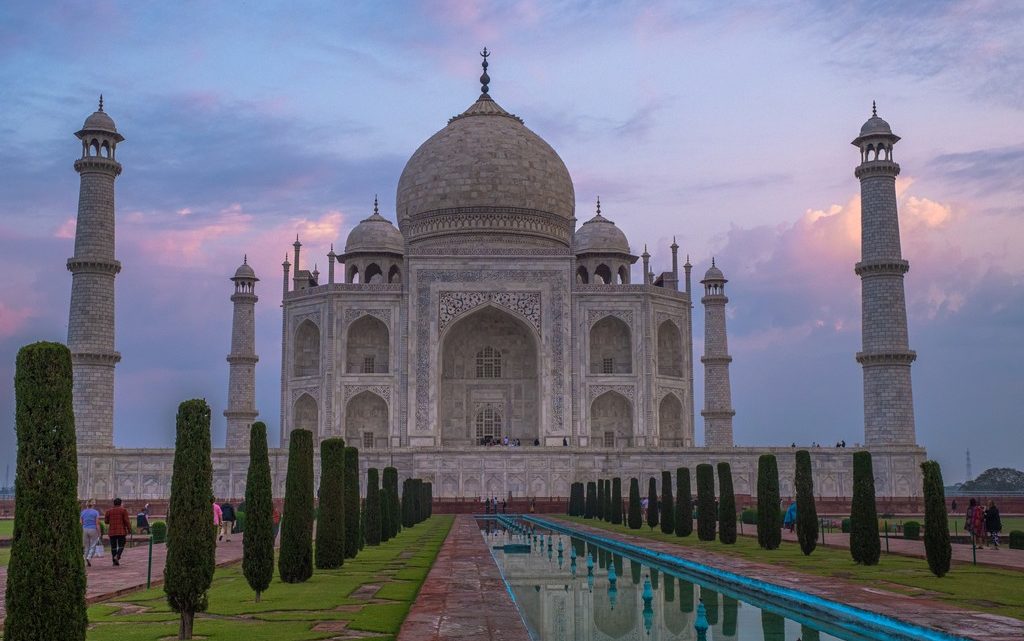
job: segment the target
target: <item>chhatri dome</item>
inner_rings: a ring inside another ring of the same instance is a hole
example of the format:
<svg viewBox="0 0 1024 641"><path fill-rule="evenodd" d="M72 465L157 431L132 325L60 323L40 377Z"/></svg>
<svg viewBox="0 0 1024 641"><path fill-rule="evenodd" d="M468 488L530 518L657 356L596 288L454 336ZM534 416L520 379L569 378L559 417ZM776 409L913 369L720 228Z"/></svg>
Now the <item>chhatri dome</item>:
<svg viewBox="0 0 1024 641"><path fill-rule="evenodd" d="M533 237L542 245L569 245L574 227L575 194L572 181L563 161L549 144L524 125L523 121L497 104L488 94L487 55L486 49L480 54L484 57L481 94L473 104L420 146L409 159L400 177L396 200L397 219L405 237L411 243L438 236L471 235L465 242L508 242L513 235L519 245L525 237Z"/></svg>
<svg viewBox="0 0 1024 641"><path fill-rule="evenodd" d="M247 256L244 256L243 264L242 264L237 268L235 273L231 280L247 279L256 281L260 280L256 276L254 271L251 266L248 265L247 260Z"/></svg>
<svg viewBox="0 0 1024 641"><path fill-rule="evenodd" d="M98 110L88 116L84 123L82 131L101 131L110 133L119 136L114 121L103 109L103 96L101 95L99 99L99 103Z"/></svg>
<svg viewBox="0 0 1024 641"><path fill-rule="evenodd" d="M628 241L623 231L612 222L601 214L600 199L598 199L596 215L581 226L575 233L573 237L573 251L576 255L591 254L622 254L631 255Z"/></svg>
<svg viewBox="0 0 1024 641"><path fill-rule="evenodd" d="M378 254L383 253L404 254L404 240L400 231L389 221L379 214L377 197L375 197L373 214L359 223L348 235L345 247L345 254L352 254L357 252Z"/></svg>

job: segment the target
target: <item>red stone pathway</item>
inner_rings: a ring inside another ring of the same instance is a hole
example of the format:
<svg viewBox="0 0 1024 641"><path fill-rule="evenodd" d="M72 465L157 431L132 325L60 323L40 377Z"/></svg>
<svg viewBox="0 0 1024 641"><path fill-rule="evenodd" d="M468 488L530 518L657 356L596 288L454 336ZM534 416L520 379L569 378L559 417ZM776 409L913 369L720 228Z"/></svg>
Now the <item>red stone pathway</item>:
<svg viewBox="0 0 1024 641"><path fill-rule="evenodd" d="M109 554L109 547L105 547L105 557L92 560L92 567L87 567L87 588L86 601L90 604L109 599L145 587L147 571L148 545L125 549L121 559L121 565L116 567L112 565ZM233 535L232 542L219 542L216 554L216 562L218 566L230 565L242 559L242 535ZM164 565L166 560L166 544L153 545L152 585L162 585ZM5 617L4 600L7 583L6 577L7 567L0 567L0 624Z"/></svg>
<svg viewBox="0 0 1024 641"><path fill-rule="evenodd" d="M1003 616L961 609L944 602L923 597L911 597L876 589L830 577L813 576L772 565L750 561L744 559L602 529L575 523L564 524L598 536L607 537L777 585L795 589L855 607L889 616L903 621L980 641L1021 641L1024 637L1024 621Z"/></svg>
<svg viewBox="0 0 1024 641"><path fill-rule="evenodd" d="M516 606L511 599L498 569L476 522L469 514L459 514L456 519L397 637L397 641L530 641L530 637Z"/></svg>

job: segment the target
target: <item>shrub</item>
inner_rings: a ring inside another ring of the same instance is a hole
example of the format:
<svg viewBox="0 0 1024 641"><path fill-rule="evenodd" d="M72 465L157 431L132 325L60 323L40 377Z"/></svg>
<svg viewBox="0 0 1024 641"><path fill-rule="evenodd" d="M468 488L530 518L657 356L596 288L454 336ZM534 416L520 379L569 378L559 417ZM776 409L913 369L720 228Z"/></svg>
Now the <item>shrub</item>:
<svg viewBox="0 0 1024 641"><path fill-rule="evenodd" d="M806 555L810 555L816 547L819 533L819 527L814 496L813 479L811 461L809 452L805 450L799 450L796 454L794 483L796 494L797 513L796 518L796 528L798 539L802 552Z"/></svg>
<svg viewBox="0 0 1024 641"><path fill-rule="evenodd" d="M157 544L166 542L167 536L167 525L165 521L154 521L150 526L150 530L153 543Z"/></svg>
<svg viewBox="0 0 1024 641"><path fill-rule="evenodd" d="M662 471L662 481L661 520L661 528L663 533L668 534L673 533L675 529L674 514L675 504L673 496L671 472L667 471Z"/></svg>
<svg viewBox="0 0 1024 641"><path fill-rule="evenodd" d="M586 497L584 509L584 518L590 519L595 517L597 508L596 484L593 480L586 483Z"/></svg>
<svg viewBox="0 0 1024 641"><path fill-rule="evenodd" d="M567 512L569 516L580 516L581 512L579 508L577 493L580 486L579 482L573 482L571 485Z"/></svg>
<svg viewBox="0 0 1024 641"><path fill-rule="evenodd" d="M316 568L321 569L335 569L343 566L345 555L345 525L344 480L345 441L340 438L329 438L321 442L321 478L319 494L319 511L316 530Z"/></svg>
<svg viewBox="0 0 1024 641"><path fill-rule="evenodd" d="M413 492L413 479L407 479L403 482L401 499L402 509L402 523L403 527L411 527L414 525L413 510L414 504L412 492Z"/></svg>
<svg viewBox="0 0 1024 641"><path fill-rule="evenodd" d="M249 452L250 456L245 493L245 534L243 538L243 573L250 587L255 593L255 601L260 602L262 592L268 588L273 577L274 553L274 537L272 485L268 454L266 427L263 422L254 422L250 429Z"/></svg>
<svg viewBox="0 0 1024 641"><path fill-rule="evenodd" d="M345 558L355 558L360 548L359 538L360 534L360 499L359 476L358 449L347 445L344 451L344 469L343 492L344 498Z"/></svg>
<svg viewBox="0 0 1024 641"><path fill-rule="evenodd" d="M709 464L699 464L696 469L697 497L697 518L698 538L702 541L714 541L717 517L715 508L714 485L714 468Z"/></svg>
<svg viewBox="0 0 1024 641"><path fill-rule="evenodd" d="M779 483L777 461L774 455L765 454L760 456L758 464L758 485L757 489L758 539L760 547L769 550L777 549L781 543L781 529Z"/></svg>
<svg viewBox="0 0 1024 641"><path fill-rule="evenodd" d="M605 520L611 522L612 514L612 482L609 478L604 480L605 487L604 496L605 500L604 507L604 516Z"/></svg>
<svg viewBox="0 0 1024 641"><path fill-rule="evenodd" d="M642 525L642 517L640 501L639 483L637 478L630 478L630 487L627 524L630 529L640 529Z"/></svg>
<svg viewBox="0 0 1024 641"><path fill-rule="evenodd" d="M381 543L386 542L389 538L389 523L390 519L389 508L389 503L387 491L382 485L379 490L380 519L381 523Z"/></svg>
<svg viewBox="0 0 1024 641"><path fill-rule="evenodd" d="M598 479L596 483L596 492L597 500L594 512L594 516L601 521L605 519L604 509L605 505L605 494L604 496L605 485L603 479Z"/></svg>
<svg viewBox="0 0 1024 641"><path fill-rule="evenodd" d="M951 561L951 546L943 483L940 465L935 461L925 461L922 465L925 509L924 540L927 561L930 569L936 576L941 577L949 572Z"/></svg>
<svg viewBox="0 0 1024 641"><path fill-rule="evenodd" d="M719 462L718 466L719 486L719 511L718 515L719 525L719 539L724 544L734 544L736 540L736 509L731 468L728 462Z"/></svg>
<svg viewBox="0 0 1024 641"><path fill-rule="evenodd" d="M15 376L17 455L15 486L16 505L13 540L7 578L5 640L61 639L85 640L87 627L82 532L77 504L77 468L76 437L72 404L72 367L70 351L60 343L38 342L21 348L17 354Z"/></svg>
<svg viewBox="0 0 1024 641"><path fill-rule="evenodd" d="M851 518L843 518L841 521L841 533L849 533L851 529Z"/></svg>
<svg viewBox="0 0 1024 641"><path fill-rule="evenodd" d="M243 533L244 535L247 516L244 510L235 508L236 519L232 527L232 533Z"/></svg>
<svg viewBox="0 0 1024 641"><path fill-rule="evenodd" d="M648 504L647 515L647 520L648 526L652 529L659 524L659 505L656 481L655 477L650 477L649 482Z"/></svg>
<svg viewBox="0 0 1024 641"><path fill-rule="evenodd" d="M376 546L380 544L381 540L381 513L379 479L379 473L377 468L369 468L367 472L367 479L366 502L365 507L367 512L366 519L366 530L364 534L366 544L372 546Z"/></svg>
<svg viewBox="0 0 1024 641"><path fill-rule="evenodd" d="M867 565L877 565L880 555L880 544L871 454L865 450L853 453L853 493L851 509L850 544L851 556L856 563Z"/></svg>
<svg viewBox="0 0 1024 641"><path fill-rule="evenodd" d="M1018 530L1014 530L1009 533L1009 547L1012 549L1024 549L1024 531Z"/></svg>
<svg viewBox="0 0 1024 641"><path fill-rule="evenodd" d="M675 534L682 537L688 536L692 533L693 525L693 509L689 469L685 467L679 467L676 472L676 509L674 515Z"/></svg>
<svg viewBox="0 0 1024 641"><path fill-rule="evenodd" d="M212 507L212 473L210 427L210 409L205 400L195 399L180 403L176 420L176 439L168 514L169 527L164 578L164 590L169 606L180 615L179 639L191 639L195 612L205 611L208 603L208 590L211 584L215 567L216 531L211 517Z"/></svg>
<svg viewBox="0 0 1024 641"><path fill-rule="evenodd" d="M921 524L916 521L908 521L903 524L903 538L909 540L919 540L920 536Z"/></svg>
<svg viewBox="0 0 1024 641"><path fill-rule="evenodd" d="M751 509L749 508L742 511L740 517L741 522L748 525L752 525L757 523L757 513L756 509Z"/></svg>
<svg viewBox="0 0 1024 641"><path fill-rule="evenodd" d="M393 467L385 467L383 474L383 486L387 493L388 507L388 521L387 526L389 539L394 537L399 533L401 525L400 503L398 491L398 477L397 468Z"/></svg>
<svg viewBox="0 0 1024 641"><path fill-rule="evenodd" d="M612 479L611 506L611 523L616 524L622 524L623 520L622 505L623 501L621 483L621 478L617 477Z"/></svg>
<svg viewBox="0 0 1024 641"><path fill-rule="evenodd" d="M313 572L313 553L312 538L314 515L313 436L310 430L296 429L291 432L286 482L284 510L281 522L281 543L278 563L280 578L284 583L300 583L309 579Z"/></svg>

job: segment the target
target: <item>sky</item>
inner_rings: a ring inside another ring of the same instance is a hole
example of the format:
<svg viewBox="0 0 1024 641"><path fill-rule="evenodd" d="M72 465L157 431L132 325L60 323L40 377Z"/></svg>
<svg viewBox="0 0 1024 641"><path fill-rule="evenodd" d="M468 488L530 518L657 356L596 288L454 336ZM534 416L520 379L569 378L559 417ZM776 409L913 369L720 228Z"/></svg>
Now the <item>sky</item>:
<svg viewBox="0 0 1024 641"><path fill-rule="evenodd" d="M862 377L854 356L860 347L859 216L858 151L850 145L876 99L880 114L903 139L893 153L902 170L897 186L904 256L911 264L906 283L918 442L943 466L946 482L963 481L968 448L975 475L992 466L1024 467L1024 103L1024 5L998 2L475 2L464 0L401 3L117 2L61 3L9 0L0 6L0 132L8 150L0 159L0 382L0 473L15 461L13 367L18 347L39 340L66 340L78 179L72 166L81 149L73 135L104 93L106 110L126 139L117 150L125 171L117 181L117 347L123 358L116 370L115 443L127 447L171 447L177 403L203 396L213 406L215 446L224 440L232 286L228 280L246 253L257 274L257 405L275 440L279 424L281 263L297 233L303 241L303 260L324 266L331 243L342 248L349 229L371 212L374 194L391 220L402 166L420 144L476 99L481 47L490 48L490 95L556 148L574 179L579 224L590 218L599 195L603 214L625 230L635 254L648 245L656 273L668 268L673 236L701 275L714 256L728 278L731 369L737 445L855 442L863 439ZM703 317L695 310L695 356L702 354ZM698 406L703 396L699 359L695 372Z"/></svg>

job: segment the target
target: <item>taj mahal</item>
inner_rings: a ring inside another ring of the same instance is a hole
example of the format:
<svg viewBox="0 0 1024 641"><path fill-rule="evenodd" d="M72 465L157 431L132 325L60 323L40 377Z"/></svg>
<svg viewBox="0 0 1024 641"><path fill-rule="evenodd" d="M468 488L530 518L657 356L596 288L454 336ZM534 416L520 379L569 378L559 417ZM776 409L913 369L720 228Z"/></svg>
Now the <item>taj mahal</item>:
<svg viewBox="0 0 1024 641"><path fill-rule="evenodd" d="M486 54L479 96L413 152L399 178L392 219L376 205L324 259L307 257L297 237L284 259L278 291L244 259L224 289L234 311L228 358L227 442L213 444L214 490L218 498L244 496L250 425L258 419L280 429L281 447L270 452L276 496L283 496L289 435L294 428L313 431L316 441L338 436L359 448L361 467L397 466L400 479L416 476L432 482L435 497L566 497L573 481L615 476L645 478L682 466L729 461L738 494L754 494L758 456L769 451L778 455L783 495L792 494L793 450L786 444L736 447L733 438L733 420L757 422L757 416L734 417L729 374L732 362L727 343L727 265L714 262L693 273L688 256L681 266L678 245L653 250L671 252L671 270L653 274L647 246L640 253L613 221L619 212L595 199L592 211L577 212L573 181L557 151L491 97ZM113 376L121 356L115 349L114 293L120 264L115 257L115 181L122 172L116 149L125 140L101 104L77 133L83 155L74 163L81 181L74 254L66 264L72 275L68 343L72 352L80 496L164 499L169 493L174 449L131 449L114 447ZM864 447L872 451L878 496L916 497L922 494L919 467L926 455L916 441L910 370L916 354L909 349L903 279L910 265L901 255L895 183L900 167L892 159L898 135L874 112L855 138L862 198L862 259L853 269L862 282L863 348L855 357L864 371ZM280 389L256 391L255 311L260 298L279 301L282 305ZM816 492L823 497L852 495L851 449L817 448L812 451ZM259 417L258 398L280 393L281 417ZM694 345L692 315L704 309L704 345ZM704 399L694 398L694 367L704 367ZM757 427L770 442L772 425ZM326 275L308 266L325 263Z"/></svg>

